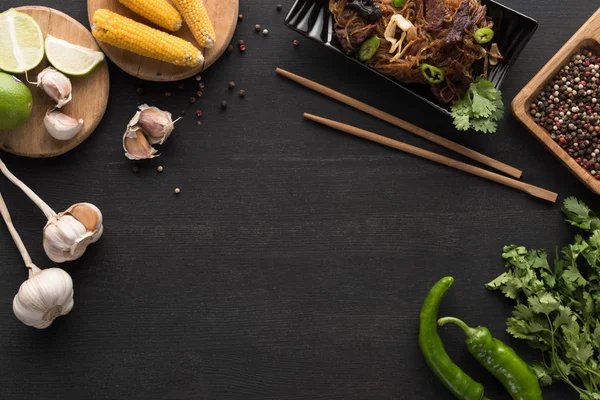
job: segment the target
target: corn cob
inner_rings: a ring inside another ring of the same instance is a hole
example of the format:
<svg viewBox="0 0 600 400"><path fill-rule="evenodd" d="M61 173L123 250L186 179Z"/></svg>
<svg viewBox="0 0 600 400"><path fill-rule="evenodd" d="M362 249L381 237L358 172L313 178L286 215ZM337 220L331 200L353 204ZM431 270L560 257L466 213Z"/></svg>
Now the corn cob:
<svg viewBox="0 0 600 400"><path fill-rule="evenodd" d="M211 48L214 46L216 39L216 34L203 1L204 0L173 0L173 2L181 14L198 43L205 48Z"/></svg>
<svg viewBox="0 0 600 400"><path fill-rule="evenodd" d="M92 20L92 34L100 41L134 53L180 66L196 67L204 63L204 58L199 49L189 42L169 34L137 22L106 9L99 9L94 14Z"/></svg>
<svg viewBox="0 0 600 400"><path fill-rule="evenodd" d="M137 14L163 28L174 32L179 30L182 25L182 18L178 11L166 0L117 0L122 4Z"/></svg>

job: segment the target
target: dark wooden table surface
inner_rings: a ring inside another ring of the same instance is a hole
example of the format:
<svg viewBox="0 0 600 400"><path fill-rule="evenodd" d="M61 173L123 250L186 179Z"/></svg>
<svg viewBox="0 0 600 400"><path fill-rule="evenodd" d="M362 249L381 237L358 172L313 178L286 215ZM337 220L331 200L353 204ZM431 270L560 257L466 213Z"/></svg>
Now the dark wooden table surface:
<svg viewBox="0 0 600 400"><path fill-rule="evenodd" d="M4 227L0 226L0 399L15 399L211 399L300 400L451 399L427 368L417 346L418 314L425 293L438 278L452 274L457 280L441 311L489 327L531 361L538 354L510 338L503 328L513 304L482 285L505 270L500 256L503 245L514 243L550 249L570 241L574 232L563 221L559 208L510 189L302 121L302 111L315 112L452 156L438 147L277 77L273 70L279 66L314 79L524 170L525 181L559 192L561 196L576 195L600 210L600 202L509 115L495 135L454 132L450 119L283 26L283 19L293 0L282 1L285 9L277 13L275 0L241 0L242 19L234 40L244 39L247 53L232 52L202 75L207 92L195 105L188 104L197 82L191 78L184 85L140 83L111 64L111 99L105 118L95 133L77 149L57 159L33 160L1 154L6 164L50 204L59 211L80 200L98 204L105 216L105 236L79 261L65 266L75 281L75 309L42 332L22 325L13 315L11 303L27 272ZM598 7L598 0L503 1L540 21L540 28L507 79L503 90L508 104L520 89ZM141 164L137 175L123 155L121 137L128 120L142 102L186 114L158 160ZM52 266L40 246L44 216L7 180L0 180L0 187L35 262L42 267ZM498 384L470 359L458 329L446 329L442 335L453 358L486 387L491 399L509 399ZM39 0L35 3L60 9L87 25L85 1ZM545 390L547 400L577 399L573 391L559 385ZM242 100L226 88L231 80L248 95ZM15 0L0 0L0 10L24 4ZM257 22L270 30L267 38L253 31ZM202 126L196 125L195 109L203 110ZM230 102L226 112L219 109L222 100Z"/></svg>

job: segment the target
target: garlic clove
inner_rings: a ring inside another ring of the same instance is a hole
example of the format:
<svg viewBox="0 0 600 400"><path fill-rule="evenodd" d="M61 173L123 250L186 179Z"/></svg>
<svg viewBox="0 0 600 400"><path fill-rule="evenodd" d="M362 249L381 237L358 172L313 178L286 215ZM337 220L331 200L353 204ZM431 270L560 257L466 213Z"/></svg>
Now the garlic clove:
<svg viewBox="0 0 600 400"><path fill-rule="evenodd" d="M75 137L82 129L85 121L82 119L77 120L57 111L49 110L44 119L44 124L49 134L57 140L66 141Z"/></svg>
<svg viewBox="0 0 600 400"><path fill-rule="evenodd" d="M148 140L143 133L141 127L136 126L128 128L123 137L123 147L125 151L125 156L132 160L139 160L156 158L158 151L150 145Z"/></svg>
<svg viewBox="0 0 600 400"><path fill-rule="evenodd" d="M96 206L88 203L79 203L72 206L64 212L57 215L56 219L48 222L43 233L44 238L43 242L43 246L46 253L51 260L58 263L75 260L81 257L85 252L90 243L94 243L99 240L103 233L103 219L102 214Z"/></svg>
<svg viewBox="0 0 600 400"><path fill-rule="evenodd" d="M68 273L61 269L57 268L49 268L51 269L42 270L31 277L23 283L13 301L13 311L16 317L26 325L39 329L44 329L50 326L57 317L68 314L72 309L74 304L73 295L73 283L71 278Z"/></svg>
<svg viewBox="0 0 600 400"><path fill-rule="evenodd" d="M136 123L147 135L150 144L163 144L168 138L174 130L174 123L172 119L172 114L166 111L162 111L156 107L151 107L147 105L143 105L139 107L140 110L132 120L132 122L137 119Z"/></svg>
<svg viewBox="0 0 600 400"><path fill-rule="evenodd" d="M47 95L57 103L57 108L61 108L72 100L72 85L70 79L60 72L51 67L48 67L39 73L37 79L38 80L37 85L45 91Z"/></svg>

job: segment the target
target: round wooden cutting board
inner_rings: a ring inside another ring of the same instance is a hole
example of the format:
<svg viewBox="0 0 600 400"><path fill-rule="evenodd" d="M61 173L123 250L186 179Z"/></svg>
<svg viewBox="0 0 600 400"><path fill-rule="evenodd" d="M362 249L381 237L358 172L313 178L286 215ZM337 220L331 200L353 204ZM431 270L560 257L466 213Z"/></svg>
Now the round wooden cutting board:
<svg viewBox="0 0 600 400"><path fill-rule="evenodd" d="M204 0L208 12L215 29L217 37L215 46L211 49L204 49L205 64L196 68L180 67L134 54L128 51L119 49L104 43L98 42L108 57L123 70L129 74L144 80L153 81L175 81L185 79L200 73L218 60L226 50L233 36L237 24L239 9L239 0ZM88 15L91 26L93 14L96 10L105 8L127 17L151 26L157 28L156 26L128 9L116 0L88 0ZM170 33L189 41L198 47L199 46L185 23L179 32Z"/></svg>
<svg viewBox="0 0 600 400"><path fill-rule="evenodd" d="M47 110L56 104L39 88L28 84L33 96L33 110L30 119L22 126L14 130L6 131L0 130L0 148L10 153L22 156L36 158L51 157L61 155L74 148L86 139L94 130L100 122L105 112L109 96L109 73L106 61L96 68L90 75L83 77L70 77L73 87L73 100L62 108L63 113L77 119L84 118L84 127L78 135L69 141L59 141L50 136L45 129L43 120ZM17 10L29 14L37 21L42 31L44 38L49 34L72 43L100 51L91 33L82 25L74 19L57 10L39 6L18 7ZM28 72L29 81L36 81L37 74L49 65L45 57L40 66ZM25 73L18 76L25 84Z"/></svg>

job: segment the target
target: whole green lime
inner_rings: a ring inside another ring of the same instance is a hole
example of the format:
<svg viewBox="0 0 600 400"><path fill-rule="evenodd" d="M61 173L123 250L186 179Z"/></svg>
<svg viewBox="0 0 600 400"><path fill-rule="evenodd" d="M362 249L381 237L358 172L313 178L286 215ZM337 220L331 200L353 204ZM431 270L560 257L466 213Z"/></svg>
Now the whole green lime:
<svg viewBox="0 0 600 400"><path fill-rule="evenodd" d="M0 71L0 130L5 130L14 129L24 124L29 118L31 114L33 106L33 101L31 92L28 87L15 77Z"/></svg>

